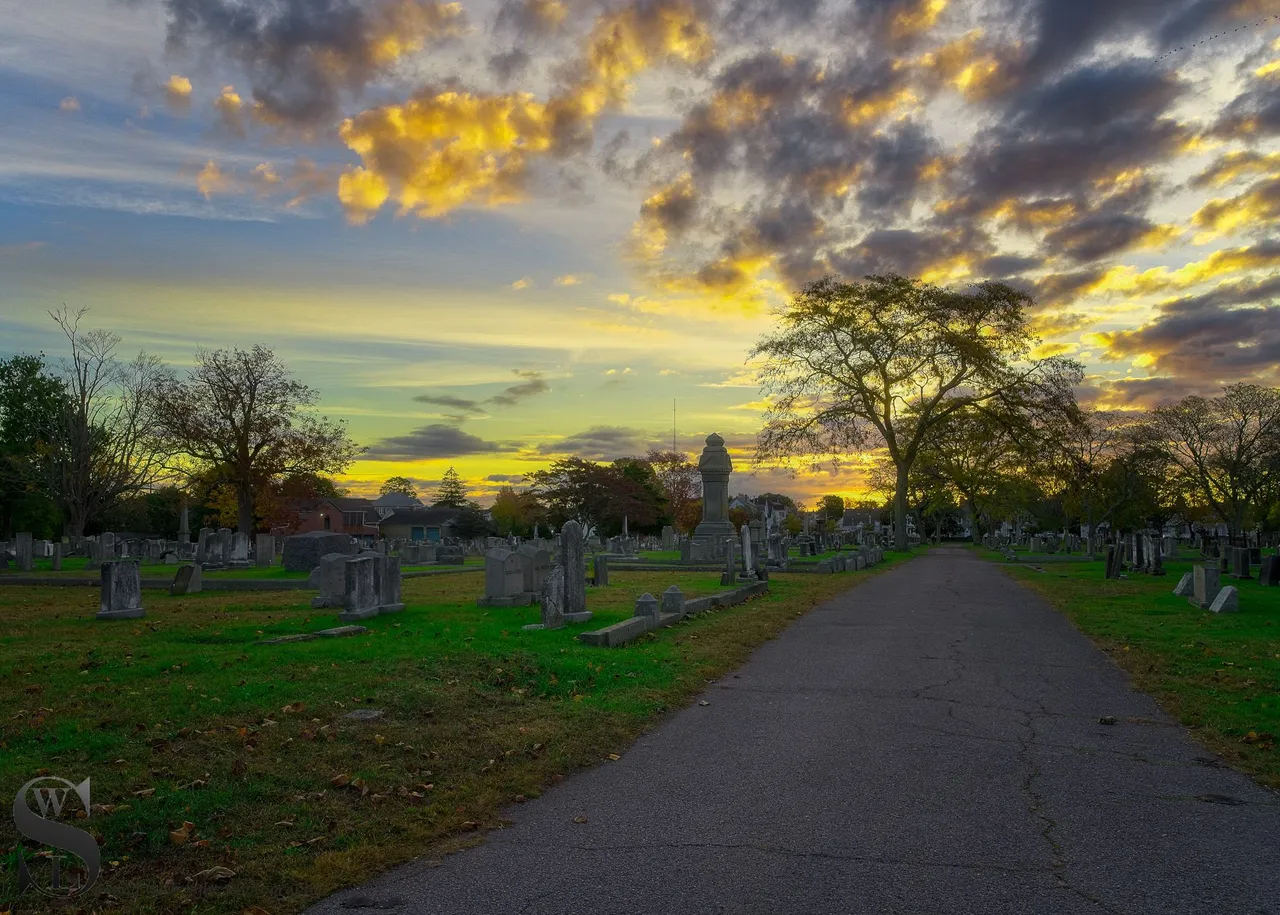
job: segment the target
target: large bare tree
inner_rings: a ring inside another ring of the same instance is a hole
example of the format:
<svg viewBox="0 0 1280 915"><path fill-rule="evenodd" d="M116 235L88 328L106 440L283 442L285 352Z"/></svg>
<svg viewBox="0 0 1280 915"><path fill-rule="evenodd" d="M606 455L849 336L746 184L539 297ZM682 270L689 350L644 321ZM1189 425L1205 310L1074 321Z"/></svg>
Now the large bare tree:
<svg viewBox="0 0 1280 915"><path fill-rule="evenodd" d="M71 354L60 361L60 375L65 389L64 406L56 430L57 438L51 462L51 490L63 511L68 534L81 537L87 526L124 497L145 490L165 476L165 454L153 409L153 395L167 373L160 359L142 352L126 363L115 355L121 340L117 335L103 329L85 330L79 328L87 307L72 313L65 307L50 313L68 341Z"/></svg>
<svg viewBox="0 0 1280 915"><path fill-rule="evenodd" d="M196 362L184 381L170 376L156 396L156 411L162 433L171 450L201 471L212 474L235 488L239 531L249 533L253 528L255 488L290 474L331 474L343 472L362 451L349 436L344 423L316 415L308 409L318 402L318 392L297 380L271 350L257 345L252 349L198 350Z"/></svg>
<svg viewBox="0 0 1280 915"><path fill-rule="evenodd" d="M781 314L779 328L762 338L750 355L763 361L757 378L770 403L758 441L757 460L775 462L806 454L816 462L866 448L884 447L895 469L894 508L896 549L906 549L907 491L911 467L936 427L957 411L1000 402L1002 410L1016 409L1020 403L1066 407L1074 403L1072 388L1082 375L1078 364L1066 359L1031 359L1036 342L1026 310L1032 299L1006 284L987 282L960 293L890 273L852 284L830 276L807 285Z"/></svg>
<svg viewBox="0 0 1280 915"><path fill-rule="evenodd" d="M1249 511L1273 494L1280 477L1280 389L1242 383L1226 386L1221 396L1211 399L1192 394L1175 404L1156 408L1152 413L1152 430L1176 472L1229 528L1233 535L1241 534Z"/></svg>

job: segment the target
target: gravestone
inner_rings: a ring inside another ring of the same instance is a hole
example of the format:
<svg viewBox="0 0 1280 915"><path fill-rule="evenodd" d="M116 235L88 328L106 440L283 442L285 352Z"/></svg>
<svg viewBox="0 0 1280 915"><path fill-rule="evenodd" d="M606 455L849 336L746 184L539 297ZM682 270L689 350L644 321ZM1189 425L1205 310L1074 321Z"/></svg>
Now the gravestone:
<svg viewBox="0 0 1280 915"><path fill-rule="evenodd" d="M52 571L61 571L64 551L64 545L60 542L53 544L52 563Z"/></svg>
<svg viewBox="0 0 1280 915"><path fill-rule="evenodd" d="M1151 575L1161 577L1165 575L1166 571L1163 565L1163 546L1161 538L1156 537L1149 540L1150 549L1149 552L1149 570Z"/></svg>
<svg viewBox="0 0 1280 915"><path fill-rule="evenodd" d="M577 521L569 520L562 527L560 539L560 565L564 568L565 588L565 597L564 608L567 619L573 619L573 614L586 612L586 604L585 559L581 526Z"/></svg>
<svg viewBox="0 0 1280 915"><path fill-rule="evenodd" d="M1261 585L1272 587L1280 586L1280 556L1269 556L1263 557L1260 567L1258 579Z"/></svg>
<svg viewBox="0 0 1280 915"><path fill-rule="evenodd" d="M564 571L562 566L555 566L550 569L543 583L543 587L540 594L541 614L541 623L527 625L521 628L528 630L555 629L563 628L565 622L564 609Z"/></svg>
<svg viewBox="0 0 1280 915"><path fill-rule="evenodd" d="M249 539L247 533L235 532L232 537L229 558L225 559L226 564L232 568L242 569L250 567L249 552Z"/></svg>
<svg viewBox="0 0 1280 915"><path fill-rule="evenodd" d="M695 529L693 539L703 547L703 555L714 557L727 538L735 537L736 532L729 518L728 496L729 480L732 470L732 462L722 437L713 432L705 441L706 446L699 458L698 467L703 486L702 520Z"/></svg>
<svg viewBox="0 0 1280 915"><path fill-rule="evenodd" d="M344 534L322 531L314 531L285 538L282 559L283 568L290 571L310 571L317 566L322 556L333 553L344 553L350 556L356 555L357 550L350 537Z"/></svg>
<svg viewBox="0 0 1280 915"><path fill-rule="evenodd" d="M115 619L135 619L145 617L145 612L141 604L141 588L139 566L137 560L107 560L102 563L100 571L101 589L100 609L96 615L98 619L108 620Z"/></svg>
<svg viewBox="0 0 1280 915"><path fill-rule="evenodd" d="M674 529L671 525L667 525L662 528L661 535L661 549L665 551L675 550L676 546L676 538Z"/></svg>
<svg viewBox="0 0 1280 915"><path fill-rule="evenodd" d="M683 540L680 544L680 561L683 563L688 563L693 561L694 545L691 540Z"/></svg>
<svg viewBox="0 0 1280 915"><path fill-rule="evenodd" d="M275 537L270 534L257 534L255 540L255 563L258 568L266 568L271 566L274 559L275 549Z"/></svg>
<svg viewBox="0 0 1280 915"><path fill-rule="evenodd" d="M1220 590L1220 571L1216 566L1208 565L1195 565L1193 569L1193 594L1189 602L1202 609L1208 609Z"/></svg>
<svg viewBox="0 0 1280 915"><path fill-rule="evenodd" d="M646 629L657 629L660 624L660 606L659 601L647 592L635 601L633 616L644 620Z"/></svg>
<svg viewBox="0 0 1280 915"><path fill-rule="evenodd" d="M672 585L663 592L661 611L663 615L675 614L682 618L685 614L685 601L683 593L678 586Z"/></svg>
<svg viewBox="0 0 1280 915"><path fill-rule="evenodd" d="M182 595L200 592L202 588L202 568L198 563L180 566L170 587L170 595Z"/></svg>
<svg viewBox="0 0 1280 915"><path fill-rule="evenodd" d="M524 590L525 575L521 558L517 553L503 548L490 548L485 555L485 595L477 601L477 606L486 607L502 607L523 606L531 603L532 595Z"/></svg>
<svg viewBox="0 0 1280 915"><path fill-rule="evenodd" d="M732 538L725 542L725 563L721 578L721 586L730 586L736 583L737 573L736 567L735 542Z"/></svg>
<svg viewBox="0 0 1280 915"><path fill-rule="evenodd" d="M344 591L343 612L339 614L339 619L344 622L367 619L378 615L378 606L374 559L372 554L345 559L342 564L344 575Z"/></svg>
<svg viewBox="0 0 1280 915"><path fill-rule="evenodd" d="M542 592L542 587L551 565L549 551L531 544L525 544L515 550L520 560L524 577L523 590L534 598Z"/></svg>
<svg viewBox="0 0 1280 915"><path fill-rule="evenodd" d="M607 587L609 583L609 560L607 554L596 554L593 559L594 565L594 583L596 587Z"/></svg>
<svg viewBox="0 0 1280 915"><path fill-rule="evenodd" d="M1105 577L1108 579L1118 579L1120 572L1120 551L1114 546L1109 546L1107 552Z"/></svg>
<svg viewBox="0 0 1280 915"><path fill-rule="evenodd" d="M1252 579L1250 564L1251 557L1249 548L1244 547L1239 547L1231 549L1233 562L1232 577L1241 580L1248 580Z"/></svg>
<svg viewBox="0 0 1280 915"><path fill-rule="evenodd" d="M231 562L233 555L233 548L235 536L234 532L227 528L219 528L215 536L218 552L218 560L221 564L226 565Z"/></svg>
<svg viewBox="0 0 1280 915"><path fill-rule="evenodd" d="M1194 577L1192 572L1187 572L1182 576L1172 592L1175 596L1190 597L1194 594Z"/></svg>
<svg viewBox="0 0 1280 915"><path fill-rule="evenodd" d="M345 606L346 584L345 562L352 557L346 553L329 553L320 558L308 581L309 586L318 588L320 594L311 600L311 607L316 608L340 608Z"/></svg>
<svg viewBox="0 0 1280 915"><path fill-rule="evenodd" d="M1213 613L1234 612L1239 612L1238 590L1233 586L1225 586L1220 590L1208 609Z"/></svg>
<svg viewBox="0 0 1280 915"><path fill-rule="evenodd" d="M34 568L34 552L33 535L29 532L20 532L15 535L14 548L16 569L20 572L31 572Z"/></svg>
<svg viewBox="0 0 1280 915"><path fill-rule="evenodd" d="M748 525L743 524L740 531L743 562L744 578L749 578L753 575L755 566L753 546Z"/></svg>
<svg viewBox="0 0 1280 915"><path fill-rule="evenodd" d="M209 546L213 537L216 532L209 528L202 528L198 534L196 548L196 564L203 564L207 562L209 558Z"/></svg>
<svg viewBox="0 0 1280 915"><path fill-rule="evenodd" d="M382 556L375 556L375 587L378 593L379 613L383 615L400 612L405 608L401 598L402 579L401 565L398 557Z"/></svg>
<svg viewBox="0 0 1280 915"><path fill-rule="evenodd" d="M445 565L456 565L460 566L465 564L465 554L463 548L459 545L451 544L437 547L436 554L436 559L437 563Z"/></svg>

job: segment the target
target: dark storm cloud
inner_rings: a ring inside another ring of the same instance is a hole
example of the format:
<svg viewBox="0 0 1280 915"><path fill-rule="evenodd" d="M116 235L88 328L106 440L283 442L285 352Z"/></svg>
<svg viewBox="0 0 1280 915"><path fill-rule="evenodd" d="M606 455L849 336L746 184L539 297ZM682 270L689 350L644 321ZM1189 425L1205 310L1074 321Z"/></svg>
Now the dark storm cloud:
<svg viewBox="0 0 1280 915"><path fill-rule="evenodd" d="M1124 62L1119 64L1088 66L1069 73L1057 81L1034 90L1014 100L1005 116L1015 129L1037 133L1055 133L1061 131L1091 132L1100 126L1131 118L1156 118L1164 114L1189 86L1169 73L1156 70L1146 63Z"/></svg>
<svg viewBox="0 0 1280 915"><path fill-rule="evenodd" d="M1273 76L1269 79L1259 78L1253 80L1223 111L1212 131L1218 136L1235 138L1266 137L1280 134L1280 80Z"/></svg>
<svg viewBox="0 0 1280 915"><path fill-rule="evenodd" d="M942 145L924 127L913 122L908 122L896 129L879 134L872 138L870 155L866 160L867 168L856 196L864 217L895 219L908 215L919 190L921 172L930 161L942 153Z"/></svg>
<svg viewBox="0 0 1280 915"><path fill-rule="evenodd" d="M1101 279L1106 271L1103 266L1071 272L1050 274L1036 280L1034 294L1037 304L1044 306L1052 306L1068 303Z"/></svg>
<svg viewBox="0 0 1280 915"><path fill-rule="evenodd" d="M971 226L947 232L905 229L881 229L869 233L854 245L832 253L830 259L832 267L843 276L852 278L871 274L892 272L912 276L919 275L932 265L957 257L977 258L994 255L996 251L991 239L979 227Z"/></svg>
<svg viewBox="0 0 1280 915"><path fill-rule="evenodd" d="M517 48L513 48L504 52L495 53L488 58L488 65L490 69L502 82L506 83L523 73L527 68L531 61L530 55L524 50Z"/></svg>
<svg viewBox="0 0 1280 915"><path fill-rule="evenodd" d="M1001 254L986 258L980 262L975 273L980 276L996 279L1008 279L1029 270L1037 269L1043 265L1043 261L1040 257L1030 256Z"/></svg>
<svg viewBox="0 0 1280 915"><path fill-rule="evenodd" d="M1253 376L1274 380L1280 361L1280 278L1280 274L1261 281L1226 284L1208 293L1163 302L1155 319L1137 329L1104 334L1108 355L1117 359L1145 353L1153 358L1156 371L1190 382L1207 383Z"/></svg>
<svg viewBox="0 0 1280 915"><path fill-rule="evenodd" d="M387 40L417 45L457 34L465 22L455 8L430 0L260 0L251 4L232 0L165 0L168 16L168 44L171 51L208 51L240 63L250 76L255 100L262 105L265 118L293 125L311 126L331 121L337 116L343 92L358 95L371 81L385 73L396 57L386 55Z"/></svg>
<svg viewBox="0 0 1280 915"><path fill-rule="evenodd" d="M363 457L369 460L396 461L410 461L454 457L466 455L515 451L519 447L513 444L491 442L465 432L455 426L443 424L431 424L414 430L405 435L386 438L377 442L366 451Z"/></svg>
<svg viewBox="0 0 1280 915"><path fill-rule="evenodd" d="M1216 387L1212 382L1198 382L1185 379L1166 377L1139 378L1103 382L1087 400L1094 401L1104 397L1108 403L1146 409L1176 402L1189 395L1212 393Z"/></svg>
<svg viewBox="0 0 1280 915"><path fill-rule="evenodd" d="M750 39L787 32L810 25L818 17L823 5L823 0L731 0L720 21L721 27L730 35L739 39Z"/></svg>
<svg viewBox="0 0 1280 915"><path fill-rule="evenodd" d="M1044 236L1044 250L1060 254L1077 263L1082 264L1109 257L1134 247L1157 226L1145 217L1122 213L1111 215L1094 215L1051 231Z"/></svg>
<svg viewBox="0 0 1280 915"><path fill-rule="evenodd" d="M418 395L413 398L414 401L433 405L441 406L465 413L481 414L485 412L479 401L447 395Z"/></svg>

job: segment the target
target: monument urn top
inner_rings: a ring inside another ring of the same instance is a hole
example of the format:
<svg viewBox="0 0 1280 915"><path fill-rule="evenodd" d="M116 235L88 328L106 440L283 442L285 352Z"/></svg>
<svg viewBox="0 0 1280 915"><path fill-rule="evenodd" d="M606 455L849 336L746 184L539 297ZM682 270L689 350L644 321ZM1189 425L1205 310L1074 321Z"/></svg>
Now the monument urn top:
<svg viewBox="0 0 1280 915"><path fill-rule="evenodd" d="M727 474L732 472L732 463L722 437L715 433L711 433L706 439L706 445L699 459L698 470L703 473L722 473Z"/></svg>

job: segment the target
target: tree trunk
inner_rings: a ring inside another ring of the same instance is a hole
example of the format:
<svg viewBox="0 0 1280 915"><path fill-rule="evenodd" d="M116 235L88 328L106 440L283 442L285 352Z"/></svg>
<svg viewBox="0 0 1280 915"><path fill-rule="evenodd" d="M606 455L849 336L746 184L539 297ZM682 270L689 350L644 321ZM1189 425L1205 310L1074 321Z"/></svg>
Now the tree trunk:
<svg viewBox="0 0 1280 915"><path fill-rule="evenodd" d="M907 548L907 531L906 527L907 511L907 499L908 467L904 464L899 464L897 469L896 486L894 504L895 550L904 552Z"/></svg>
<svg viewBox="0 0 1280 915"><path fill-rule="evenodd" d="M975 544L981 543L982 539L982 533L981 525L979 521L974 501L971 496L967 501L970 513L971 521L971 542Z"/></svg>
<svg viewBox="0 0 1280 915"><path fill-rule="evenodd" d="M253 495L251 483L246 482L237 486L238 522L238 531L249 536L253 531Z"/></svg>

